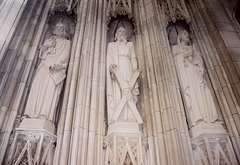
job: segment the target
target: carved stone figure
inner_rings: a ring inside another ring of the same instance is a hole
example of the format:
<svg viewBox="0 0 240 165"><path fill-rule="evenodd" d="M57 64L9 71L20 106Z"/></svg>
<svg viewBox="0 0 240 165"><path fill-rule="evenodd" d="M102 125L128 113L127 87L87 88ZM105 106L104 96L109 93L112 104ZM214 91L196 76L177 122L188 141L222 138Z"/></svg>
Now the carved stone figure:
<svg viewBox="0 0 240 165"><path fill-rule="evenodd" d="M42 118L52 122L54 118L56 107L58 103L60 93L61 93L63 82L66 76L65 72L67 67L70 51L70 45L71 45L70 41L65 38L65 26L60 22L56 24L54 30L54 34L51 38L46 40L42 46L41 44L39 56L41 62L37 69L35 77L33 81L30 93L28 99L25 111L25 116L32 118Z"/></svg>
<svg viewBox="0 0 240 165"><path fill-rule="evenodd" d="M137 97L139 94L137 79L139 77L139 73L137 63L137 59L135 54L134 47L132 42L127 42L127 38L126 29L122 27L120 27L115 34L115 38L116 42L112 42L108 44L107 59L107 101L108 123L110 124L116 121L138 122L139 124L143 122L136 107Z"/></svg>
<svg viewBox="0 0 240 165"><path fill-rule="evenodd" d="M217 112L214 103L212 96L205 80L204 75L205 71L202 58L200 53L190 41L188 32L185 30L179 33L177 40L177 45L172 46L172 50L177 71L181 87L187 110L187 112L189 115L192 127L201 123L211 123L215 122L218 118Z"/></svg>

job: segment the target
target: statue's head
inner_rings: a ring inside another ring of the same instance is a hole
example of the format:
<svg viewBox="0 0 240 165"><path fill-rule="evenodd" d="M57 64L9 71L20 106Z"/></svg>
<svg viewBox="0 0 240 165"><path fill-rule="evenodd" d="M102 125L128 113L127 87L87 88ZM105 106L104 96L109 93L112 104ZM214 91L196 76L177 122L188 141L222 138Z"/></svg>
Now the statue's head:
<svg viewBox="0 0 240 165"><path fill-rule="evenodd" d="M59 22L55 25L53 33L57 36L65 37L66 32L65 29L65 25L61 22Z"/></svg>
<svg viewBox="0 0 240 165"><path fill-rule="evenodd" d="M118 41L118 40L121 41L126 41L127 39L127 32L125 28L121 26L121 27L117 29L115 36L115 40Z"/></svg>
<svg viewBox="0 0 240 165"><path fill-rule="evenodd" d="M183 44L183 43L188 45L192 42L190 40L188 31L184 30L182 31L178 34L177 43L179 44Z"/></svg>

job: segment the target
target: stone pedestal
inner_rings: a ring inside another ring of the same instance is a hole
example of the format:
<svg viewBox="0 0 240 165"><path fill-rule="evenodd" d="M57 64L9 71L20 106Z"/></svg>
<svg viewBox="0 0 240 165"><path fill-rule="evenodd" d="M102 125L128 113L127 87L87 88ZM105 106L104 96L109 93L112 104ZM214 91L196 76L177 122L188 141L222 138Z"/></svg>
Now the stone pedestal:
<svg viewBox="0 0 240 165"><path fill-rule="evenodd" d="M139 131L139 127L138 123L124 122L117 122L109 126L108 135L104 138L105 150L106 148L105 157L105 165L124 165L122 164L131 165L147 165L147 154L147 140L145 136Z"/></svg>
<svg viewBox="0 0 240 165"><path fill-rule="evenodd" d="M27 164L31 165L40 164L52 165L53 163L54 149L55 148L54 143L55 143L57 138L53 133L54 129L54 125L51 123L45 120L39 119L24 119L20 125L16 130L15 136L10 151L10 153L8 157L7 164Z"/></svg>
<svg viewBox="0 0 240 165"><path fill-rule="evenodd" d="M206 125L199 126L194 129L192 129L193 134L193 138L191 140L192 146L195 162L196 165L217 165L221 164L232 165L236 165L238 164L233 150L229 136L229 135L220 124L208 124L208 126Z"/></svg>

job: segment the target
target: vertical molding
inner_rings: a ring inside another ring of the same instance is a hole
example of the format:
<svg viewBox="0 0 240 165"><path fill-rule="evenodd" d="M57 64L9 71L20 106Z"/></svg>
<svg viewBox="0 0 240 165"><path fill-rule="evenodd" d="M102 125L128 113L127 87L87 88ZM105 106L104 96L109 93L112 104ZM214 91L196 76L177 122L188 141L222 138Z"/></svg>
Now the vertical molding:
<svg viewBox="0 0 240 165"><path fill-rule="evenodd" d="M80 63L79 68L80 72L79 73L78 89L77 90L74 118L71 146L71 150L69 162L71 164L86 164L87 152L88 131L89 121L89 114L90 110L89 110L91 94L91 82L93 59L93 53L94 49L93 48L95 33L94 29L96 25L92 24L96 18L94 18L96 10L96 1L88 1L90 2L83 5L87 5L87 19L85 24L84 39L83 45L82 47Z"/></svg>
<svg viewBox="0 0 240 165"><path fill-rule="evenodd" d="M160 92L161 94L160 99L162 104L161 108L165 109L166 107L168 111L170 111L168 119L173 121L170 130L175 136L175 139L172 139L173 142L178 142L173 146L176 146L178 154L182 164L194 164L193 155L188 128L186 121L186 118L182 101L180 93L180 89L176 72L176 70L173 59L172 54L171 48L169 44L168 35L166 30L167 26L164 20L164 13L159 4L158 6L156 0L155 3L156 9L158 16L158 25L160 28L158 35L159 39L159 56L158 61L159 59L160 71L159 69L160 76L158 81L160 85ZM172 145L172 141L169 141L169 144ZM173 155L170 157L174 157L174 153ZM182 1L181 3L186 3Z"/></svg>
<svg viewBox="0 0 240 165"><path fill-rule="evenodd" d="M57 144L54 157L54 161L53 164L60 164L60 161L62 152L64 153L68 153L69 149L69 147L65 147L69 145L70 141L66 140L71 138L65 138L70 135L69 132L71 132L72 121L73 117L73 110L74 102L72 98L75 97L76 82L77 80L78 70L77 68L79 64L79 57L80 53L77 53L77 49L82 45L77 42L82 42L82 38L78 36L80 36L80 31L81 17L83 5L83 3L80 3L82 4L78 6L78 13L76 23L75 31L73 41L72 40L71 54L68 66L67 78L65 86L63 102L61 110L60 120L58 124L57 136L58 136L57 140Z"/></svg>
<svg viewBox="0 0 240 165"><path fill-rule="evenodd" d="M104 121L105 107L105 71L106 73L105 68L106 50L106 46L107 40L106 42L107 34L107 29L106 16L107 2L106 0L102 0L102 10L100 13L102 16L102 23L101 21L102 26L101 31L102 35L102 39L100 41L100 48L99 52L101 52L101 54L99 60L100 65L99 68L99 88L97 92L99 92L100 93L98 99L99 97L99 106L98 104L99 109L98 111L96 121L97 119L96 128L96 151L97 153L96 154L95 165L100 165L102 164L104 159L103 146L103 138L105 135L105 125Z"/></svg>
<svg viewBox="0 0 240 165"><path fill-rule="evenodd" d="M237 84L233 83L229 74L229 72L233 72L237 73L235 69L232 70L222 64L226 62L226 60L231 62L228 52L225 50L223 41L217 29L213 19L203 0L199 0L195 2L190 2L191 13L190 13L193 19L193 28L197 38L197 41L199 45L207 68L213 88L217 98L220 108L222 114L228 131L234 147L238 161L240 161L240 140L239 135L240 129L239 108L239 104L236 99L236 89L234 94L233 90L236 88ZM238 76L234 78L238 79Z"/></svg>
<svg viewBox="0 0 240 165"><path fill-rule="evenodd" d="M75 111L75 107L77 91L77 85L79 81L79 77L80 67L79 68L80 63L81 53L84 39L85 23L87 20L87 14L88 2L89 1L85 0L80 2L80 7L78 11L78 20L79 27L78 31L75 36L77 37L77 41L75 46L74 44L73 47L77 47L75 49L75 55L73 63L73 72L70 84L69 91L69 96L67 100L67 105L66 116L64 126L63 138L62 142L62 146L60 149L61 151L59 160L61 161L57 162L61 165L65 165L69 163L71 158L70 156L71 152L71 136L73 133L74 116L76 112Z"/></svg>
<svg viewBox="0 0 240 165"><path fill-rule="evenodd" d="M143 7L139 10L142 26L143 42L143 44L145 59L140 57L140 67L146 68L146 73L144 69L140 69L147 78L147 79L143 81L143 89L146 88L146 95L150 95L150 106L144 106L145 110L149 111L149 107L151 107L151 112L145 112L145 118L150 121L146 121L147 125L149 143L150 147L151 159L157 161L150 163L157 164L192 164L193 160L191 157L192 153L190 139L187 128L186 119L184 112L177 82L176 74L169 45L167 38L166 29L165 25L163 21L163 17L159 18L161 14L161 10L157 9L157 2L153 0L151 1L140 1L140 6ZM144 105L148 104L145 99L149 99L149 97L143 96ZM147 84L145 88L145 81ZM144 96L145 94L144 89L143 90ZM155 149L152 148L154 145ZM153 137L151 141L151 136ZM149 93L148 87L150 91Z"/></svg>
<svg viewBox="0 0 240 165"><path fill-rule="evenodd" d="M30 4L28 4L30 9L29 15L27 17L25 22L24 23L23 28L19 36L16 40L15 46L12 49L10 46L9 50L10 48L9 52L11 52L11 54L6 53L9 57L8 56L9 59L6 67L1 68L3 73L3 75L1 75L0 88L0 96L1 101L0 116L0 128L4 127L3 126L3 123L12 98L17 79L17 77L14 77L13 76L10 78L15 80L9 84L7 84L7 81L10 75L12 68L16 69L12 66L16 63L13 63L20 58L23 47L20 46L23 44L23 38L27 28L29 26L32 15L34 11L35 6L37 2L36 0L30 7ZM19 76L16 73L20 73L20 72L19 68L16 72L16 70L12 71L15 72L15 75L15 76ZM5 95L4 91L7 91Z"/></svg>
<svg viewBox="0 0 240 165"><path fill-rule="evenodd" d="M2 4L0 4L0 37L0 63L2 63L3 58L6 51L17 27L23 12L23 11L25 8L28 1L29 0L3 0Z"/></svg>
<svg viewBox="0 0 240 165"><path fill-rule="evenodd" d="M15 94L15 99L13 100L9 100L9 104L12 103L12 108L10 111L9 118L7 122L5 130L4 129L3 139L1 143L0 150L2 151L0 157L0 162L2 162L6 151L9 140L18 111L21 103L29 73L33 62L33 59L37 57L36 56L37 47L39 44L43 30L43 28L46 22L48 14L48 11L51 4L51 0L50 1L49 0L44 8L45 1L41 1L38 9L31 25L28 36L20 55L16 68L13 73L13 79L10 86L9 91L8 91L10 95L13 95L13 91ZM22 78L16 89L15 86L17 85L17 81L23 62L25 58L27 58L27 62L23 72L23 76ZM34 36L34 31L36 30L36 26L38 22L41 12L43 13L39 26L37 33ZM28 52L29 56L26 57L26 56ZM33 40L33 36L34 38L33 42L29 42ZM13 96L8 98L10 99Z"/></svg>
<svg viewBox="0 0 240 165"><path fill-rule="evenodd" d="M89 107L89 121L88 130L87 151L87 155L86 153L87 161L86 159L87 164L91 165L95 164L95 160L94 159L97 151L95 150L96 142L96 136L95 138L96 132L96 128L97 120L96 122L97 117L99 93L98 90L98 83L99 85L98 79L99 65L100 53L99 55L100 49L100 44L101 38L100 40L101 34L101 16L102 2L98 2L96 6L95 5L95 10L93 15L95 15L92 23L94 24L93 26L93 30L96 34L94 35L96 35L95 39L92 40L95 41L92 46L93 52L92 57L93 55L92 67L88 69L90 69L92 73L88 76L91 76L91 95Z"/></svg>
<svg viewBox="0 0 240 165"><path fill-rule="evenodd" d="M167 164L168 161L166 155L167 151L165 138L163 132L163 122L161 116L161 110L159 102L157 82L156 81L156 72L154 64L154 58L157 54L156 49L156 40L154 36L154 27L153 23L155 20L153 6L152 2L149 2L141 0L139 3L139 7L140 7L138 11L140 20L140 34L137 38L140 43L139 48L142 48L139 59L140 68L144 77L142 81L143 87L143 110L146 112L144 117L146 121L147 132L150 154L150 158L151 164Z"/></svg>

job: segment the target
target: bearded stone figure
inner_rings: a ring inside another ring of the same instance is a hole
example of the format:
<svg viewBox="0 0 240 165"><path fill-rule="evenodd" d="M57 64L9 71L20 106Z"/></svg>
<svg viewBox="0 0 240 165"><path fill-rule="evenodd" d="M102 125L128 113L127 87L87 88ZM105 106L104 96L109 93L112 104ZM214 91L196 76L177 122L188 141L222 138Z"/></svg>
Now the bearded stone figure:
<svg viewBox="0 0 240 165"><path fill-rule="evenodd" d="M120 122L135 122L142 123L142 120L136 107L137 97L139 94L137 79L139 76L138 66L133 44L132 42L127 42L127 37L126 28L121 27L116 31L115 38L116 42L112 42L108 44L107 57L107 104L108 120L108 124L111 124L117 121Z"/></svg>
<svg viewBox="0 0 240 165"><path fill-rule="evenodd" d="M200 53L191 43L188 32L184 30L179 33L177 40L177 45L172 46L172 50L179 80L186 106L186 110L189 115L191 123L191 128L202 123L211 123L215 122L218 118L217 112L214 103L213 99L204 77L205 71L202 58Z"/></svg>
<svg viewBox="0 0 240 165"><path fill-rule="evenodd" d="M53 33L55 34L51 38L46 40L42 46L41 44L39 56L41 60L40 64L37 69L35 77L33 81L30 93L28 99L26 107L24 116L30 118L36 118L45 119L51 122L53 122L54 117L59 98L62 88L64 80L66 76L66 70L68 63L70 51L70 47L71 45L70 41L65 38L66 33L65 29L65 25L60 22L56 24Z"/></svg>

